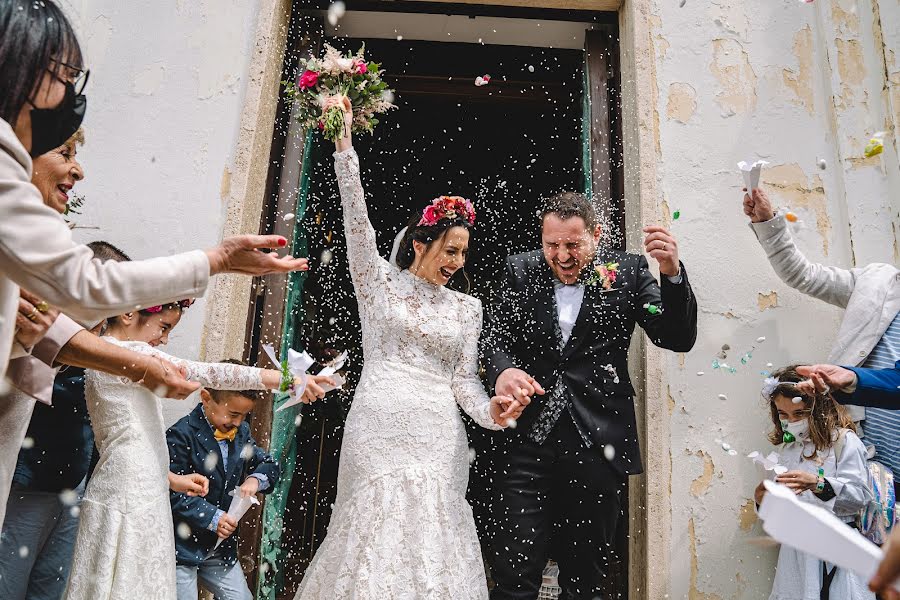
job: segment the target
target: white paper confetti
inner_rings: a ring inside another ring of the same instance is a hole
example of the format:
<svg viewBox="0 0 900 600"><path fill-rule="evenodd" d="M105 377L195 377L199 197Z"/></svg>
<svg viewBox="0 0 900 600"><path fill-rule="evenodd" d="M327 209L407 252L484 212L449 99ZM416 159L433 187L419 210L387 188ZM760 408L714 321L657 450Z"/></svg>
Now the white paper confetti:
<svg viewBox="0 0 900 600"><path fill-rule="evenodd" d="M338 22L344 15L346 11L346 6L344 2L340 0L337 0L330 5L328 9L327 16L328 21L331 26L336 26Z"/></svg>
<svg viewBox="0 0 900 600"><path fill-rule="evenodd" d="M607 461L612 461L616 454L614 446L611 444L606 444L603 449L604 456Z"/></svg>
<svg viewBox="0 0 900 600"><path fill-rule="evenodd" d="M213 472L216 468L218 464L218 454L215 452L209 452L204 460L204 467L207 473Z"/></svg>
<svg viewBox="0 0 900 600"><path fill-rule="evenodd" d="M243 446L241 451L240 456L243 460L250 460L253 456L254 452L253 445L248 443Z"/></svg>
<svg viewBox="0 0 900 600"><path fill-rule="evenodd" d="M508 418L505 423L506 427L510 429L515 429L517 426L517 422L516 420L512 418Z"/></svg>
<svg viewBox="0 0 900 600"><path fill-rule="evenodd" d="M296 214L292 213L285 213L282 218L284 222L288 222L294 219Z"/></svg>
<svg viewBox="0 0 900 600"><path fill-rule="evenodd" d="M793 397L792 399L792 403L795 404L800 404L803 402L803 398L801 397Z"/></svg>
<svg viewBox="0 0 900 600"><path fill-rule="evenodd" d="M177 525L176 532L179 538L183 540L187 540L191 535L191 527L186 523L182 522Z"/></svg>
<svg viewBox="0 0 900 600"><path fill-rule="evenodd" d="M79 497L76 491L71 489L67 489L62 491L59 495L59 499L62 504L66 506L73 506L77 504Z"/></svg>
<svg viewBox="0 0 900 600"><path fill-rule="evenodd" d="M723 394L719 394L718 397L718 399L723 401L727 401L728 399L727 395Z"/></svg>
<svg viewBox="0 0 900 600"><path fill-rule="evenodd" d="M762 343L766 341L766 337L762 336L758 338L757 338L756 342L758 343Z"/></svg>
<svg viewBox="0 0 900 600"><path fill-rule="evenodd" d="M26 449L26 450L30 449L34 447L34 439L30 437L25 437L22 442L21 447L22 449Z"/></svg>
<svg viewBox="0 0 900 600"><path fill-rule="evenodd" d="M18 551L19 556L23 559L28 557L28 556L30 552L28 547L26 546L21 546Z"/></svg>

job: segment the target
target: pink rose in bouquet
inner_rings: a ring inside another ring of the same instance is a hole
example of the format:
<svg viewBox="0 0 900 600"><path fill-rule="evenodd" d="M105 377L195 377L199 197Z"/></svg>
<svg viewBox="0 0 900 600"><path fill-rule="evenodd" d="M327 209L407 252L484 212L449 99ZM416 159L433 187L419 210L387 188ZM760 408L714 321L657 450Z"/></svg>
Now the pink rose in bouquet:
<svg viewBox="0 0 900 600"><path fill-rule="evenodd" d="M303 90L315 87L318 83L319 76L318 72L310 70L305 70L301 75L298 80L298 87Z"/></svg>
<svg viewBox="0 0 900 600"><path fill-rule="evenodd" d="M364 74L368 72L368 68L367 64L363 61L357 61L355 68L357 74Z"/></svg>

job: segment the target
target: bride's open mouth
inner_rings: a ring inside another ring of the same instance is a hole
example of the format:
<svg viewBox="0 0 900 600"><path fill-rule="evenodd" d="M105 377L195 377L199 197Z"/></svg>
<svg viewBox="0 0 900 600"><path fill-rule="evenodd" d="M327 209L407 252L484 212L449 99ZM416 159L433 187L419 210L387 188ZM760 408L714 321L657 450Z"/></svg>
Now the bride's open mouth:
<svg viewBox="0 0 900 600"><path fill-rule="evenodd" d="M453 276L454 272L444 267L443 267L439 269L439 270L442 276L449 280Z"/></svg>

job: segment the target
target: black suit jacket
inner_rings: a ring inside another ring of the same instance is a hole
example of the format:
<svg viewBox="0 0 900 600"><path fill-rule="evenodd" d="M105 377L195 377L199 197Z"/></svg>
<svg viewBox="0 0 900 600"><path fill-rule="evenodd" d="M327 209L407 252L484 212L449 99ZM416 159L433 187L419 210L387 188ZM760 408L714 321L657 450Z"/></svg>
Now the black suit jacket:
<svg viewBox="0 0 900 600"><path fill-rule="evenodd" d="M176 531L175 541L177 565L198 566L213 548L218 538L216 533L207 529L219 508L227 513L232 497L227 494L242 483L250 475L256 473L267 476L268 486L262 493L266 494L273 491L280 475L279 465L269 454L257 446L250 434L249 424L245 421L240 425L229 450L228 473L225 472L222 455L210 425L202 410L202 405L198 404L192 412L181 419L166 431L170 461L170 471L179 474L201 473L209 478L209 490L206 497L193 497L170 491L170 499ZM237 560L236 545L237 531L221 544L222 553L233 562ZM177 532L180 523L186 523L192 532L187 539L182 539ZM206 467L206 458L211 453L218 457L214 470L209 471ZM250 446L253 452L242 452L245 446Z"/></svg>
<svg viewBox="0 0 900 600"><path fill-rule="evenodd" d="M588 430L597 448L610 443L616 449L612 466L624 475L642 473L633 399L634 393L627 366L627 352L635 325L641 326L655 345L680 352L689 351L695 343L697 328L697 304L682 264L683 282L674 285L664 278L661 288L649 270L647 260L642 256L602 248L598 255L601 262L619 262L617 280L611 290L586 284L582 306L569 341L560 352L555 332L554 287L556 279L540 251L511 256L507 261L506 280L498 300L487 311L481 347L490 384L493 389L500 373L511 367L522 369L537 379L549 395L559 375L563 377L572 397L577 418ZM527 435L543 406L546 396L535 396L520 418L514 436ZM647 303L662 306L663 312L653 315L644 307Z"/></svg>

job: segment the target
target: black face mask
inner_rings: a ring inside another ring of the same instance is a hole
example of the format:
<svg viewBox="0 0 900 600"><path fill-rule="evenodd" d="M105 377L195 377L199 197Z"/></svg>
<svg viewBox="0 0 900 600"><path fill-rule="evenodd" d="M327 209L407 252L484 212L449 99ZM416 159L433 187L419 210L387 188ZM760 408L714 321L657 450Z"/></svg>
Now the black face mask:
<svg viewBox="0 0 900 600"><path fill-rule="evenodd" d="M41 155L62 145L77 131L83 120L86 110L86 98L84 94L75 94L75 85L71 82L65 82L65 97L56 108L48 109L33 108L31 112L32 142L30 154L33 158Z"/></svg>

